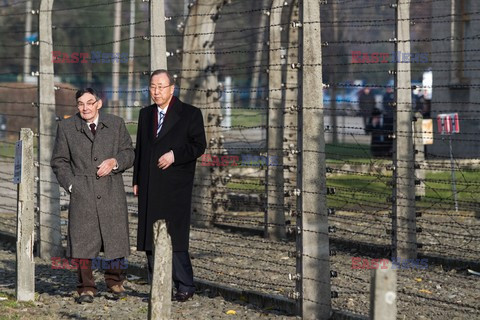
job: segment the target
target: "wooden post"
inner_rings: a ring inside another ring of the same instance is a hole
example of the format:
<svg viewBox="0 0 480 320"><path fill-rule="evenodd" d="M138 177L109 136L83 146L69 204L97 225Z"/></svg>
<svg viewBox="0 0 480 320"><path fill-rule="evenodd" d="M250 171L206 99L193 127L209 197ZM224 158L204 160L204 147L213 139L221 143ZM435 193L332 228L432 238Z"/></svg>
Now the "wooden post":
<svg viewBox="0 0 480 320"><path fill-rule="evenodd" d="M416 196L423 197L425 196L425 175L426 177L425 168L425 157L423 139L423 117L420 112L416 112L415 115L416 120L414 123L414 135L415 161L415 165L419 167L415 169L415 179L419 180L416 184Z"/></svg>
<svg viewBox="0 0 480 320"><path fill-rule="evenodd" d="M267 207L265 220L264 237L275 240L281 240L286 238L285 227L284 197L283 156L283 103L283 90L282 83L283 67L278 67L281 63L281 36L282 28L281 26L282 10L270 10L269 49L269 64L274 66L269 72L269 100L267 137ZM280 7L284 5L284 0L274 0L272 3L272 8ZM274 162L274 166L269 164Z"/></svg>
<svg viewBox="0 0 480 320"><path fill-rule="evenodd" d="M370 320L395 320L397 317L397 306L396 273L394 269L392 271L392 263L388 262L388 268L384 269L380 268L372 271L370 297Z"/></svg>
<svg viewBox="0 0 480 320"><path fill-rule="evenodd" d="M300 216L297 222L301 227L300 232L302 253L300 264L302 289L301 296L301 314L304 319L329 319L331 315L331 299L330 276L328 221L326 206L326 183L325 146L322 81L322 49L320 15L320 2L316 0L305 0L300 2L300 19L302 26L300 30L301 49L300 54L300 64L292 66L300 69L299 76L299 83L301 87L299 98L299 104L301 108L299 114L299 171L297 196L299 194L298 207Z"/></svg>
<svg viewBox="0 0 480 320"><path fill-rule="evenodd" d="M149 18L150 16L150 70L151 72L158 69L167 69L166 41L165 14L164 4L164 0L151 0L150 3Z"/></svg>
<svg viewBox="0 0 480 320"><path fill-rule="evenodd" d="M218 130L222 117L220 106L217 75L210 68L216 64L215 54L210 54L215 51L214 40L214 33L216 24L212 17L217 16L223 5L224 1L220 0L209 1L205 0L198 0L190 9L190 15L186 22L184 33L182 64L181 85L180 100L198 107L202 109L207 143L205 154L220 155L222 144ZM224 179L219 175L220 167L198 166L195 177L192 204L193 216L192 223L198 227L207 227L213 225L216 214L223 212L222 201L225 196L224 189L219 190L214 188ZM209 53L198 55L192 52L199 53L203 51ZM223 175L227 174L227 170L223 170Z"/></svg>
<svg viewBox="0 0 480 320"><path fill-rule="evenodd" d="M148 318L150 320L167 320L171 319L172 277L172 252L171 239L167 231L167 226L165 220L157 220L153 226L153 250L154 260L150 298Z"/></svg>
<svg viewBox="0 0 480 320"><path fill-rule="evenodd" d="M51 11L53 7L53 0L41 0L40 4L39 21L39 92L38 96L39 98L38 126L39 140L38 152L39 162L39 179L38 183L40 226L40 257L44 259L63 256L64 252L62 246L60 208L60 193L58 184L55 176L50 166L51 154L53 149L56 130L55 93L54 82L54 71L52 59L52 53L53 49Z"/></svg>
<svg viewBox="0 0 480 320"><path fill-rule="evenodd" d="M18 186L17 207L17 231L16 254L16 297L17 301L33 301L35 290L35 268L33 252L34 240L34 176L33 133L31 129L22 128L20 134L20 139L22 143L21 150L21 180Z"/></svg>
<svg viewBox="0 0 480 320"><path fill-rule="evenodd" d="M412 128L411 81L410 63L403 63L397 60L396 67L396 105L394 171L394 198L392 228L392 236L393 256L405 259L415 259L417 255L416 236L415 190L414 152ZM397 38L395 41L396 52L410 52L410 14L409 16L410 3L397 1L396 14L396 30Z"/></svg>

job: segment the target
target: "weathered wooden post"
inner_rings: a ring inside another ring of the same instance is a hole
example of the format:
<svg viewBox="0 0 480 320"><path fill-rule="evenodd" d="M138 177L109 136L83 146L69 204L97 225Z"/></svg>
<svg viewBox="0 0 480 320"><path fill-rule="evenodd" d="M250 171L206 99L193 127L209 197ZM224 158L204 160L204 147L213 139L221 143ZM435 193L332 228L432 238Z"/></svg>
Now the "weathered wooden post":
<svg viewBox="0 0 480 320"><path fill-rule="evenodd" d="M33 133L31 129L22 128L20 134L20 141L17 146L15 161L15 175L14 182L18 183L17 204L17 231L16 254L16 297L17 301L33 301L35 289L35 269L33 253L34 239L34 200L35 196L34 191L34 165L33 142Z"/></svg>
<svg viewBox="0 0 480 320"><path fill-rule="evenodd" d="M171 319L171 313L172 275L172 252L171 239L167 231L167 226L165 220L159 220L154 223L153 230L153 256L154 260L150 298L148 318L150 320L167 320Z"/></svg>
<svg viewBox="0 0 480 320"><path fill-rule="evenodd" d="M382 262L380 269L372 270L371 282L370 301L370 319L375 320L395 320L397 317L397 306L396 273L394 269L392 271L392 263L389 261L387 268L382 269L384 266Z"/></svg>

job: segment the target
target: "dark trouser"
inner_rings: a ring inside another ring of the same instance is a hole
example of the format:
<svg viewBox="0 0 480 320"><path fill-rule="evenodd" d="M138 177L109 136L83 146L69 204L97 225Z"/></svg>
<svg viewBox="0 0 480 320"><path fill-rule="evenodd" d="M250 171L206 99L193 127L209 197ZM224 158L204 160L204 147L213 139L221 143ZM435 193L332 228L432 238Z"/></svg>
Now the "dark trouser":
<svg viewBox="0 0 480 320"><path fill-rule="evenodd" d="M95 294L97 293L97 289L95 283L93 275L92 264L92 259L78 259L79 263L78 272L78 277L77 292L80 294L86 291L91 291ZM125 279L124 270L118 266L123 264L119 263L115 264L114 262L124 258L117 259L111 260L109 267L105 269L104 277L107 287L110 288L115 285L122 285Z"/></svg>
<svg viewBox="0 0 480 320"><path fill-rule="evenodd" d="M195 287L193 281L193 271L191 262L190 257L188 251L173 251L172 254L172 273L173 283L178 293L179 292L186 292L191 293L195 292ZM151 283L152 274L153 270L153 258L152 251L146 251L147 258L148 264L148 269L149 283Z"/></svg>

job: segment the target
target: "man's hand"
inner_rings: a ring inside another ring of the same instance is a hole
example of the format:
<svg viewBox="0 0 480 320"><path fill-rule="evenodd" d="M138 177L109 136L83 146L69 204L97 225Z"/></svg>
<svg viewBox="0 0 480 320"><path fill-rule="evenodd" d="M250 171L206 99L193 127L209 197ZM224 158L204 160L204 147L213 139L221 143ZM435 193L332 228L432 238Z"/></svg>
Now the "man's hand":
<svg viewBox="0 0 480 320"><path fill-rule="evenodd" d="M107 176L117 164L117 163L116 159L112 158L111 158L103 161L98 167L97 176L102 177Z"/></svg>
<svg viewBox="0 0 480 320"><path fill-rule="evenodd" d="M169 151L160 157L157 164L158 167L164 170L168 168L174 161L174 158L173 151Z"/></svg>
<svg viewBox="0 0 480 320"><path fill-rule="evenodd" d="M133 188L133 192L134 196L138 196L138 185L134 185Z"/></svg>

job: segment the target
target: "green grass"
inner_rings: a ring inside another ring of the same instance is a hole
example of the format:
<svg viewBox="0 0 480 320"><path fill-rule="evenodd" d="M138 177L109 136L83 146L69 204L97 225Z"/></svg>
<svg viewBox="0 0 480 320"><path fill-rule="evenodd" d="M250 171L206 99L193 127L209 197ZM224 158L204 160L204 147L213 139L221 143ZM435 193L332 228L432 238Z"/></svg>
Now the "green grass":
<svg viewBox="0 0 480 320"><path fill-rule="evenodd" d="M137 124L127 124L126 126L128 131L130 135L136 135L137 131Z"/></svg>
<svg viewBox="0 0 480 320"><path fill-rule="evenodd" d="M265 186L260 184L260 179L248 179L248 183L246 180L244 183L234 182L230 182L227 184L227 188L235 189L232 191L238 192L242 192L242 190L248 191L251 192L264 192L265 190Z"/></svg>
<svg viewBox="0 0 480 320"><path fill-rule="evenodd" d="M451 172L434 172L432 173L428 173L426 179L426 196L433 199L430 201L435 201L439 198L444 199L449 202L453 201L452 181ZM480 172L470 172L456 171L457 196L459 201L471 202L478 203L479 201L478 195L480 194ZM473 204L466 204L471 206Z"/></svg>
<svg viewBox="0 0 480 320"><path fill-rule="evenodd" d="M370 210L375 207L387 207L387 198L392 197L392 188L388 183L392 180L392 176L376 176L349 174L342 175L328 176L327 181L327 187L335 187L336 195L327 195L327 203L328 207L334 207L338 209L356 209L363 208L366 210ZM426 196L416 202L417 208L431 208L453 210L453 196L450 172L429 172L426 177ZM456 172L457 192L460 210L469 210L473 210L472 206L480 202L477 195L480 194L480 172ZM226 186L234 192L241 192L243 191L264 193L265 189L264 185L260 185L260 179L249 179L244 181L232 181ZM442 208L434 205L442 204Z"/></svg>
<svg viewBox="0 0 480 320"><path fill-rule="evenodd" d="M347 143L343 144L326 144L325 148L327 161L333 163L337 163L346 160L353 162L358 162L367 163L372 160L372 156L370 150L370 145L358 144L350 144ZM378 158L373 160L378 161Z"/></svg>
<svg viewBox="0 0 480 320"><path fill-rule="evenodd" d="M7 300L0 301L0 320L25 319L25 316L22 317L25 313L23 309L28 308L32 308L36 307L35 302L17 302L13 295L2 292L0 292L0 297L9 299Z"/></svg>
<svg viewBox="0 0 480 320"><path fill-rule="evenodd" d="M262 112L266 111L262 110L238 109L231 109L231 126L237 126L254 127L262 125L262 121L267 121L262 118ZM136 135L137 128L137 124L127 124L127 128L128 132L132 135ZM139 109L135 109L133 113L132 121L138 121L138 115ZM224 117L225 115L225 110L222 110Z"/></svg>
<svg viewBox="0 0 480 320"><path fill-rule="evenodd" d="M386 198L392 195L391 187L386 186L391 177L375 176L367 176L348 174L344 175L329 176L327 179L327 187L332 187L336 188L336 194L327 196L327 204L329 207L342 208L354 208L358 206L358 203L369 204L375 207L375 203L384 204L386 203Z"/></svg>
<svg viewBox="0 0 480 320"><path fill-rule="evenodd" d="M235 109L231 109L231 117L232 121L231 126L245 126L249 127L258 126L262 125L262 114L266 110ZM225 115L225 111L223 111L224 117ZM266 118L265 116L264 114L264 118Z"/></svg>
<svg viewBox="0 0 480 320"><path fill-rule="evenodd" d="M0 157L13 157L15 152L15 144L6 143L4 142L0 142Z"/></svg>

